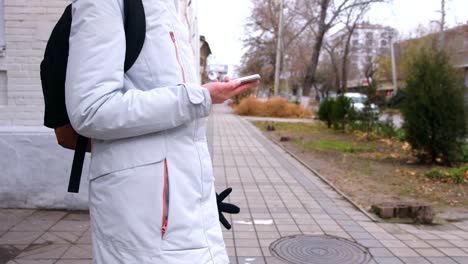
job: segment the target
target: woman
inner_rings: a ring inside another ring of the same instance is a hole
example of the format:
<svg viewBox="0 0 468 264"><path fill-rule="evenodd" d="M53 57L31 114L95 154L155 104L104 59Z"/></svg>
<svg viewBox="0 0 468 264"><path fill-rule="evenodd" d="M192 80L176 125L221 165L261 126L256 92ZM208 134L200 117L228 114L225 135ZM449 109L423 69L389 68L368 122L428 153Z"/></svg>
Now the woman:
<svg viewBox="0 0 468 264"><path fill-rule="evenodd" d="M69 58L66 82L66 104L72 126L79 134L92 138L92 156L90 172L90 209L93 245L93 263L166 263L229 263L218 219L211 161L206 142L204 118L209 115L212 104L221 103L230 97L252 87L257 83L241 85L237 80L198 86L193 57L187 37L188 32L179 18L177 7L178 0L143 0L146 16L146 39L141 53L132 68L124 74L125 41L122 0L74 0L73 5L73 20L71 29Z"/></svg>

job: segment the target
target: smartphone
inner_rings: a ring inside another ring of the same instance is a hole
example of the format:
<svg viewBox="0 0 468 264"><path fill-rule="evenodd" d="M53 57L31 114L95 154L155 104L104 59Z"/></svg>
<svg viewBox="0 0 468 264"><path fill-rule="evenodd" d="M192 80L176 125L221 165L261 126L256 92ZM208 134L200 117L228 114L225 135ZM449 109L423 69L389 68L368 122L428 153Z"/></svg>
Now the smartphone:
<svg viewBox="0 0 468 264"><path fill-rule="evenodd" d="M255 82L253 81L261 80L261 76L258 74L253 74L255 75L251 75L243 77L236 79L242 84L250 82Z"/></svg>

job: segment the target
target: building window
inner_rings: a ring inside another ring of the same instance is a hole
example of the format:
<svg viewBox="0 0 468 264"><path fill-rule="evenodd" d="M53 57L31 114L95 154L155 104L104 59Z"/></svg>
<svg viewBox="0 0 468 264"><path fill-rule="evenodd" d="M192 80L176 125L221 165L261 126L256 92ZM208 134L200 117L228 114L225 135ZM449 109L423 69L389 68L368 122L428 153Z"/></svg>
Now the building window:
<svg viewBox="0 0 468 264"><path fill-rule="evenodd" d="M359 45L359 41L357 38L356 40L353 40L352 44L354 45L352 46L356 46Z"/></svg>
<svg viewBox="0 0 468 264"><path fill-rule="evenodd" d="M373 37L373 33L372 32L368 32L367 34L366 32L366 38L368 39L372 39Z"/></svg>
<svg viewBox="0 0 468 264"><path fill-rule="evenodd" d="M381 40L381 45L382 47L386 47L387 45L387 41L385 40Z"/></svg>

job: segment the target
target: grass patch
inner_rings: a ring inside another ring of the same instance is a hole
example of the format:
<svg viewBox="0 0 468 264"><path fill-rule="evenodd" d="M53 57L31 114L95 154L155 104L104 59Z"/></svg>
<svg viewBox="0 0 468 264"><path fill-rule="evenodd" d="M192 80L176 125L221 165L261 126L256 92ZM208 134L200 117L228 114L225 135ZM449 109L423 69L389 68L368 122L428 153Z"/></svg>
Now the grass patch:
<svg viewBox="0 0 468 264"><path fill-rule="evenodd" d="M337 151L345 153L369 152L376 150L373 146L361 144L355 144L351 142L340 141L336 140L317 140L305 142L301 140L302 144L306 150L329 151Z"/></svg>
<svg viewBox="0 0 468 264"><path fill-rule="evenodd" d="M415 189L414 190L413 186L409 185L405 185L400 191L400 195L404 195L406 196L414 193Z"/></svg>
<svg viewBox="0 0 468 264"><path fill-rule="evenodd" d="M428 171L423 175L429 179L445 181L449 180L457 184L461 184L465 182L467 173L468 175L468 165L464 165L464 166L457 168L444 169L438 168L432 169Z"/></svg>

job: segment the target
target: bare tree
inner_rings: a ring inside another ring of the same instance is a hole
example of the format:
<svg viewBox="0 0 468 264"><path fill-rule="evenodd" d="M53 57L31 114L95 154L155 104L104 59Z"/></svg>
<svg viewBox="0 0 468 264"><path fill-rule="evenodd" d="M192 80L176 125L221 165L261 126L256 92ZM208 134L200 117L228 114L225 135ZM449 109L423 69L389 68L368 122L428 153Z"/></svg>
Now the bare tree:
<svg viewBox="0 0 468 264"><path fill-rule="evenodd" d="M325 36L329 30L340 22L343 16L349 16L350 21L354 21L358 15L364 12L365 7L369 7L373 3L384 2L392 0L285 0L284 5L283 50L283 54L296 63L288 63L287 76L292 76L295 80L291 83L296 84L301 83L305 95L309 95L315 79L315 75ZM245 45L247 52L243 58L242 72L250 71L255 69L264 74L264 85L268 86L273 83L273 75L275 67L276 44L279 36L278 29L279 0L252 0L254 7L249 21L246 27L246 34ZM337 60L334 56L332 66L337 67ZM280 64L280 70L282 70L283 60ZM341 83L338 78L335 83ZM336 74L339 79L340 74Z"/></svg>
<svg viewBox="0 0 468 264"><path fill-rule="evenodd" d="M312 86L315 80L315 75L325 35L337 22L338 17L348 10L364 6L370 5L373 3L385 2L388 0L340 0L342 1L334 0L314 0L317 4L317 11L315 15L317 15L318 19L316 19L316 32L314 45L312 47L312 53L303 84L305 94L309 94Z"/></svg>
<svg viewBox="0 0 468 264"><path fill-rule="evenodd" d="M346 31L346 35L344 43L343 55L341 69L342 82L341 83L341 91L345 92L347 88L348 74L349 65L348 61L350 52L351 44L351 39L354 32L359 23L364 15L369 11L370 3L367 4L364 4L355 8L346 10L345 13L343 22L345 31Z"/></svg>
<svg viewBox="0 0 468 264"><path fill-rule="evenodd" d="M340 69L342 61L339 58L339 56L336 51L340 44L340 41L336 41L332 43L326 42L324 44L324 49L327 53L328 57L329 57L330 67L332 70L333 74L333 78L334 88L338 90L341 85L341 81L342 81L340 74L341 75Z"/></svg>
<svg viewBox="0 0 468 264"><path fill-rule="evenodd" d="M279 6L279 0L253 0L254 7L249 20L245 27L246 34L247 38L244 39L244 46L248 49L242 59L242 66L240 69L241 74L254 73L261 73L263 78L262 85L269 87L273 84L275 68L275 64L276 46L279 35L278 20ZM287 75L293 77L292 83L297 83L297 79L302 81L305 71L301 68L305 68L304 56L308 58L308 52L307 47L313 38L310 28L307 23L313 23L313 18L309 21L304 21L304 6L299 5L300 0L285 0L284 5L284 19L282 49L283 57L279 66L282 72L284 65L284 57L288 57L290 61L294 61L291 66Z"/></svg>

